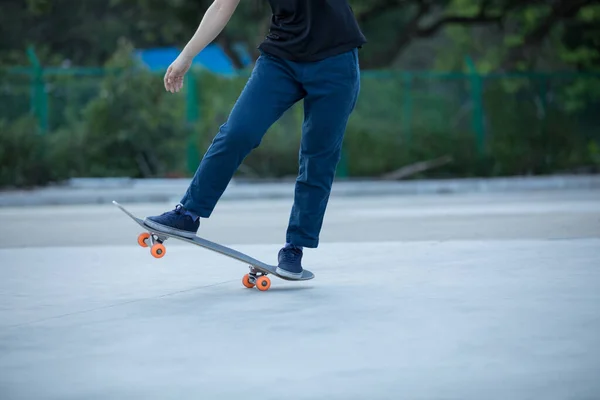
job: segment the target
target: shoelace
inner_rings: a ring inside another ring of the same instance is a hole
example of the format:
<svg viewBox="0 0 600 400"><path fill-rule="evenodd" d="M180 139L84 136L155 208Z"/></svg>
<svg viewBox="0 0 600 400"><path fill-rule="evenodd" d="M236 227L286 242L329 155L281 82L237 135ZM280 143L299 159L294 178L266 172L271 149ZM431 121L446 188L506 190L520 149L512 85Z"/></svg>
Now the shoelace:
<svg viewBox="0 0 600 400"><path fill-rule="evenodd" d="M172 211L168 211L163 213L162 215L167 215L172 212L176 212L174 213L179 214L181 215L184 214L183 209L183 207L181 205L177 205Z"/></svg>
<svg viewBox="0 0 600 400"><path fill-rule="evenodd" d="M287 262L293 263L294 262L302 255L302 251L298 249L294 248L286 248L282 253L282 261Z"/></svg>
<svg viewBox="0 0 600 400"><path fill-rule="evenodd" d="M180 204L179 204L175 207L174 212L176 213L183 216L187 216L190 219L194 221L195 221L194 217L188 214L187 210Z"/></svg>

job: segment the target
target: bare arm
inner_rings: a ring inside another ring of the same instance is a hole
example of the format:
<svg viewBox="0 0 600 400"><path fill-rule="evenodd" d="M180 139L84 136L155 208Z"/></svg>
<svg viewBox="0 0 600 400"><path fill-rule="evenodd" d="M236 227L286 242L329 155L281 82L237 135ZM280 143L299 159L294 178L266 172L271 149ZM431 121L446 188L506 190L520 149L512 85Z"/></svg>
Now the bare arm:
<svg viewBox="0 0 600 400"><path fill-rule="evenodd" d="M193 36L174 62L168 68L164 78L164 83L166 90L173 93L179 91L183 86L183 78L189 69L194 58L198 54L219 35L229 21L240 1L241 0L215 0L206 12L198 28Z"/></svg>
<svg viewBox="0 0 600 400"><path fill-rule="evenodd" d="M207 10L197 30L183 50L181 56L193 58L198 54L220 34L230 19L238 5L240 0L215 0Z"/></svg>

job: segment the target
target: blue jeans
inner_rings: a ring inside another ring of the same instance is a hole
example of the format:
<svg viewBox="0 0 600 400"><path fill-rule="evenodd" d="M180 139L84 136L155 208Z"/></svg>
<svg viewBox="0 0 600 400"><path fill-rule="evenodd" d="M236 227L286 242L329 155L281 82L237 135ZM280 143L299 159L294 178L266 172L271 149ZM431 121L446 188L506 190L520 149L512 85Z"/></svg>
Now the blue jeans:
<svg viewBox="0 0 600 400"><path fill-rule="evenodd" d="M221 127L203 158L181 202L184 207L201 217L208 218L237 169L248 154L259 145L267 130L296 102L304 99L304 118L299 156L299 173L295 183L294 202L291 212L285 242L309 248L316 248L336 169L340 158L343 139L349 117L355 106L360 88L360 75L357 49L351 51L316 62L304 63L292 62L263 53L258 59L247 83L226 121Z"/></svg>

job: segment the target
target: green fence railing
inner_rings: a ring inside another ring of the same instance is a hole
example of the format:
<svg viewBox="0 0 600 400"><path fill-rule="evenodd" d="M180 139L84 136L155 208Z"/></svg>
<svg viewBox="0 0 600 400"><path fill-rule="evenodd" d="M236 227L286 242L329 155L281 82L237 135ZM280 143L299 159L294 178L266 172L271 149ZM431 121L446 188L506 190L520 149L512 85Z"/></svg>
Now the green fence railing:
<svg viewBox="0 0 600 400"><path fill-rule="evenodd" d="M363 71L359 102L349 124L349 132L364 141L372 140L375 135L386 138L388 145L405 145L425 134L437 133L451 137L459 132L471 132L478 153L484 154L494 139L501 135L524 135L533 130L539 131L539 135L554 135L557 129L565 129L600 143L600 100L592 88L599 87L600 73L478 73L471 62L467 59L468 72L394 71ZM35 114L41 133L52 132L76 118L89 102L102 96L102 83L108 76L117 75L122 71L99 68L69 68L41 66L34 53L30 52L31 66L0 69L0 119L11 121L27 114ZM238 77L220 77L194 70L188 77L184 95L178 97L184 104L183 116L191 127L201 130L198 135L210 137L226 117L247 77L247 70ZM355 169L360 145L353 149L346 149L339 171L339 176L348 176ZM196 137L189 137L187 160L189 171L193 171L199 162L201 148ZM281 124L298 135L303 114L296 109ZM155 85L162 85L162 71L156 74Z"/></svg>

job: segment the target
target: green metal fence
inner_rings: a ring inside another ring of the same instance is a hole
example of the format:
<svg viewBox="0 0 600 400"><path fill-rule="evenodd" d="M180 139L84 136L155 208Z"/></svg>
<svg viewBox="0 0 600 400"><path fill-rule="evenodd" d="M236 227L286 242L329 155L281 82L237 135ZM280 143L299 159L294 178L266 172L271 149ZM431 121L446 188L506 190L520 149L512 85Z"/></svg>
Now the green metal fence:
<svg viewBox="0 0 600 400"><path fill-rule="evenodd" d="M458 132L469 132L476 144L477 151L483 155L493 136L537 130L549 136L558 119L573 133L600 142L600 117L597 112L600 103L593 90L586 91L581 89L597 87L600 80L600 73L539 73L479 74L467 59L468 72L447 72L363 71L359 102L350 122L349 130L396 138L405 144L424 132L437 132L450 136ZM76 68L42 67L31 52L31 65L0 70L0 119L12 120L29 113L35 114L42 134L52 132L79 116L79 112L92 100L102 95L102 81L109 75L121 72L99 68ZM215 77L195 71L189 75L184 97L186 120L195 126L204 126L207 131L200 133L210 136L224 120L247 76L247 71L234 78ZM188 149L188 166L190 171L194 171L200 156L196 138L190 138ZM292 112L287 121L282 122L299 133L302 112ZM206 79L217 80L222 88L206 92ZM347 176L349 168L346 153L339 170L340 176ZM162 74L156 74L156 85L162 85Z"/></svg>

